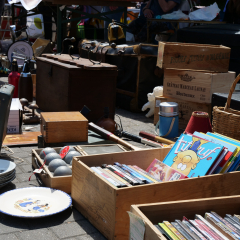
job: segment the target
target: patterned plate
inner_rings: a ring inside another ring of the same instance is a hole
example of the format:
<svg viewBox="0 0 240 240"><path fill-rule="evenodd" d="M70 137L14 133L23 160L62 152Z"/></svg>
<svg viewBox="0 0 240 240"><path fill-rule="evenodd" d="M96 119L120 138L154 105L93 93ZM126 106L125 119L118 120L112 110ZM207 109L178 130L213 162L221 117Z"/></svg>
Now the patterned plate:
<svg viewBox="0 0 240 240"><path fill-rule="evenodd" d="M62 191L45 187L32 187L28 188L24 188L12 190L7 192L0 195L0 212L7 214L12 216L24 218L37 218L49 216L63 211L69 207L72 203L72 199L69 195Z"/></svg>

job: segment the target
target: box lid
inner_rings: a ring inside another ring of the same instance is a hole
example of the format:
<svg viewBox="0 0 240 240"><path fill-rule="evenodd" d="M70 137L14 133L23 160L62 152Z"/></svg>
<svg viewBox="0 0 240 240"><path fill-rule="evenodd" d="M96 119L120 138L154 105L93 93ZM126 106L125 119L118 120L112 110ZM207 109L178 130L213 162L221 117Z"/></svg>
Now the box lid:
<svg viewBox="0 0 240 240"><path fill-rule="evenodd" d="M65 122L82 121L89 121L79 112L43 112L42 111L41 116L46 122L62 122L67 121Z"/></svg>

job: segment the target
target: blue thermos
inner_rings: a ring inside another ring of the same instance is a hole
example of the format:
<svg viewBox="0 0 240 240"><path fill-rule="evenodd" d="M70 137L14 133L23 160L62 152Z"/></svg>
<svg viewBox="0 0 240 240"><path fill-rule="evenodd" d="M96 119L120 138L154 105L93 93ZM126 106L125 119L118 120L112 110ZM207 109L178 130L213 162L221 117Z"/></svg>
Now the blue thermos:
<svg viewBox="0 0 240 240"><path fill-rule="evenodd" d="M158 125L159 127L159 136L167 138L173 138L178 137L179 134L178 133L179 121L178 104L174 102L161 102L159 106L159 120L156 126L155 130L157 131Z"/></svg>

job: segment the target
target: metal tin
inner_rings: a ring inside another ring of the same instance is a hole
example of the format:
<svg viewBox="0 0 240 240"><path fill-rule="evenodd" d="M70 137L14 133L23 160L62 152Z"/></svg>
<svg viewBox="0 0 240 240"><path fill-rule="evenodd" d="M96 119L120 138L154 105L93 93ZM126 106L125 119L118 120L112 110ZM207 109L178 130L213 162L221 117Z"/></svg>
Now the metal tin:
<svg viewBox="0 0 240 240"><path fill-rule="evenodd" d="M172 102L161 102L159 106L159 115L163 116L168 117L178 116L179 112L178 114L178 103Z"/></svg>

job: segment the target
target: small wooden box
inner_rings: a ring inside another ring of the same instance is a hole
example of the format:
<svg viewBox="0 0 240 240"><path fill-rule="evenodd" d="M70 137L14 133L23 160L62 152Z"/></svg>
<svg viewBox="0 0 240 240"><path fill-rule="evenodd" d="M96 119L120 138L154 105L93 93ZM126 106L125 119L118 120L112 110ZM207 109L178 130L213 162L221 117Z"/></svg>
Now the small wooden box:
<svg viewBox="0 0 240 240"><path fill-rule="evenodd" d="M213 72L228 72L229 66L230 57L231 49L227 47L216 45L195 44L185 43L160 42L159 42L157 66L161 68L189 69L196 70L201 70Z"/></svg>
<svg viewBox="0 0 240 240"><path fill-rule="evenodd" d="M144 240L167 240L154 225L155 225L164 221L168 221L171 222L177 219L181 220L185 216L189 219L194 219L196 213L204 217L204 214L207 212L214 211L222 217L223 217L227 214L240 214L240 195L225 197L218 197L212 198L180 201L172 202L167 202L150 204L132 205L131 208L131 212L135 215L141 218L145 223L145 231Z"/></svg>
<svg viewBox="0 0 240 240"><path fill-rule="evenodd" d="M201 72L185 70L169 69L165 69L164 74L163 95L166 97L170 97L188 101L202 103L211 103L212 95L214 93L228 93L235 78L236 72L221 73L217 73Z"/></svg>
<svg viewBox="0 0 240 240"><path fill-rule="evenodd" d="M104 179L93 171L90 167L95 166L101 166L101 164L113 164L116 162L133 165L137 165L145 170L155 158L163 160L169 151L169 149L149 149L130 152L78 157L73 158L73 164L72 168L73 172L71 197L72 195L73 205L108 239L123 240L127 240L129 233L129 217L127 213L130 209L130 206L134 204L144 204L148 203L172 201L192 199L235 195L240 194L240 172L221 174L183 180L135 186L124 188L115 188Z"/></svg>
<svg viewBox="0 0 240 240"><path fill-rule="evenodd" d="M209 117L211 120L212 108L211 104L203 103L198 103L181 100L175 98L171 98L162 96L157 96L159 97L155 97L155 101L154 120L154 125L156 125L159 120L159 106L160 102L174 102L178 103L179 111L179 128L181 129L185 129L191 117L193 111L198 111L207 112L209 115Z"/></svg>
<svg viewBox="0 0 240 240"><path fill-rule="evenodd" d="M41 115L41 132L46 143L72 142L82 142L87 141L88 137L88 120L79 112L42 112Z"/></svg>
<svg viewBox="0 0 240 240"><path fill-rule="evenodd" d="M52 173L48 170L48 168L45 164L42 169L45 170L38 175L46 187L48 187L61 190L67 193L71 193L71 188L72 176L60 176L54 177ZM104 144L100 145L83 145L75 146L74 149L84 156L91 155L102 153L98 150L96 151L96 149L102 148L100 149L105 152L107 152L111 151L122 152L129 151L121 146L122 145L116 144ZM42 166L44 162L40 157L39 155L42 149L32 150L32 151L32 165L34 169L38 169ZM54 148L58 154L61 148L62 147L56 147L58 148ZM90 150L88 149L95 149L95 150ZM72 165L68 167L72 168Z"/></svg>

